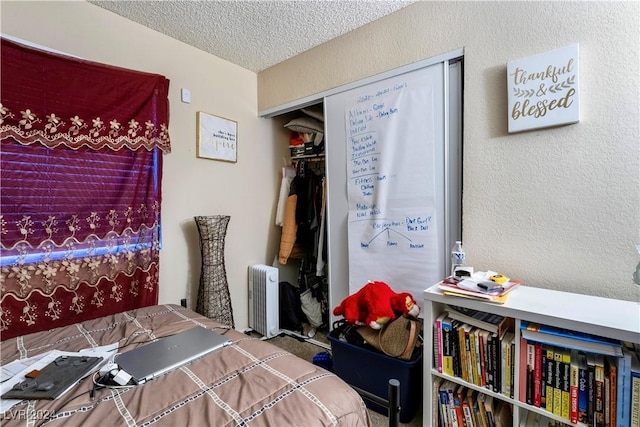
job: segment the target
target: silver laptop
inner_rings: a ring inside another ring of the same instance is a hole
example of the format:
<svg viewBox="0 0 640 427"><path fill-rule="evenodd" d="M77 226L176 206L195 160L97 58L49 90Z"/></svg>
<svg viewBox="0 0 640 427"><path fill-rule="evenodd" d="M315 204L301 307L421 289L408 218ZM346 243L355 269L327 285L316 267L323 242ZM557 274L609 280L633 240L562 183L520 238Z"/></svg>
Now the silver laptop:
<svg viewBox="0 0 640 427"><path fill-rule="evenodd" d="M180 332L174 335L162 338L157 341L121 354L115 358L115 363L123 370L133 377L136 383L146 382L175 368L192 361L231 343L230 339L214 331L199 326L188 330Z"/></svg>

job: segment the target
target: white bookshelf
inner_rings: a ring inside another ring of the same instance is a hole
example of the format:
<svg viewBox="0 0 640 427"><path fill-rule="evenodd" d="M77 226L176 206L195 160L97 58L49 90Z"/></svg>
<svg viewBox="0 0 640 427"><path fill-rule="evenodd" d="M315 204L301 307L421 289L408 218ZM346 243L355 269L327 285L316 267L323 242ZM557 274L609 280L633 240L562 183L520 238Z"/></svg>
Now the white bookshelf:
<svg viewBox="0 0 640 427"><path fill-rule="evenodd" d="M511 292L505 304L501 305L459 297L444 295L436 285L424 290L424 343L423 426L431 427L432 419L433 383L435 377L441 377L494 397L512 404L514 420L513 426L519 426L519 420L528 411L533 411L570 425L567 420L557 417L542 409L524 403L519 400L520 343L520 321L523 320L640 344L640 303L523 286L518 287ZM506 396L466 382L461 378L440 373L433 365L433 324L438 315L445 311L448 304L515 318L515 349L516 373L514 377L515 394L513 399ZM579 422L576 426L585 426Z"/></svg>

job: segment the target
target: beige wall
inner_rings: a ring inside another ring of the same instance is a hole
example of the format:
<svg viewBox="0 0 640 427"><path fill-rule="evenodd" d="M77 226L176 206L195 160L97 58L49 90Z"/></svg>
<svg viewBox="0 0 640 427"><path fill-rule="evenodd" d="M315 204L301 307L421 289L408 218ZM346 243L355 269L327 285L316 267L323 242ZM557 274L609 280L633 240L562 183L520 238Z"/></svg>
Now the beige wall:
<svg viewBox="0 0 640 427"><path fill-rule="evenodd" d="M134 23L96 6L83 2L1 2L1 32L90 60L163 75L170 79L170 134L173 151L164 157L162 216L163 224L163 245L160 262L160 303L179 303L181 298L188 297L194 308L200 269L200 257L198 237L193 216L223 214L231 216L226 241L226 267L231 290L236 327L247 327L247 265L272 261L275 255L274 236L279 232L273 224L275 195L280 183L279 171L284 151L274 150L272 143L274 139L272 121L257 119L256 74ZM196 159L196 111L204 111L238 121L238 163ZM180 102L180 91L182 87L191 89L192 104Z"/></svg>
<svg viewBox="0 0 640 427"><path fill-rule="evenodd" d="M463 237L470 264L481 270L492 269L523 279L529 285L632 300L640 300L640 288L631 281L632 273L640 258L634 246L640 243L639 54L640 2L433 2L422 1L264 71L258 74L259 112L400 66L460 48L465 48ZM576 43L580 44L580 124L510 135L507 131L506 62Z"/></svg>
<svg viewBox="0 0 640 427"><path fill-rule="evenodd" d="M639 3L421 2L257 75L85 2L0 2L1 32L88 59L164 75L170 79L172 153L164 157L163 196L163 248L161 254L160 303L175 302L188 295L192 306L199 277L200 255L193 215L231 214L226 243L226 262L237 328L247 326L247 265L272 261L279 241L279 229L273 225L275 199L279 189L279 168L286 153L286 137L279 123L257 118L258 111L300 98L392 68L463 47L465 51L465 93L464 130L465 146L464 239L470 262L480 268L494 268L538 286L637 300L640 295L630 276L639 258L633 246L640 242L640 201L638 127ZM580 42L581 122L577 125L513 135L506 134L506 61ZM239 151L237 164L195 158L195 111L203 111L238 120ZM192 90L192 104L180 103L179 95L182 86Z"/></svg>

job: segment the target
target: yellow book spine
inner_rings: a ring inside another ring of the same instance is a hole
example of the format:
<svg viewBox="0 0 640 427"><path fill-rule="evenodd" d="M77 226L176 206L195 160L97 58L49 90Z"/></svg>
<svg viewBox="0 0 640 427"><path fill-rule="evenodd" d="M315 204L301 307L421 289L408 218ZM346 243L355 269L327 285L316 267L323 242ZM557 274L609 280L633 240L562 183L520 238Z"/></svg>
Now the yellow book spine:
<svg viewBox="0 0 640 427"><path fill-rule="evenodd" d="M561 378L561 374L562 354L559 349L556 351L554 351L554 376L553 399L553 414L558 416L562 416L562 399Z"/></svg>
<svg viewBox="0 0 640 427"><path fill-rule="evenodd" d="M553 413L554 390L553 386L553 382L554 368L553 370L554 362L554 352L552 348L547 348L546 351L547 362L547 366L542 368L547 369L546 388L546 411L552 413Z"/></svg>
<svg viewBox="0 0 640 427"><path fill-rule="evenodd" d="M458 328L459 350L460 348L459 354L461 365L461 375L463 380L469 382L469 377L467 367L467 357L465 337L465 325L460 325Z"/></svg>
<svg viewBox="0 0 640 427"><path fill-rule="evenodd" d="M562 373L561 371L562 379L562 393L561 397L562 399L562 403L561 416L566 419L570 419L570 369L571 359L570 354L568 350L564 349L561 354L562 354Z"/></svg>
<svg viewBox="0 0 640 427"><path fill-rule="evenodd" d="M471 365L472 381L474 385L479 385L479 381L477 367L477 355L476 350L477 352L476 341L476 335L478 332L477 328L470 331L469 336L470 345Z"/></svg>

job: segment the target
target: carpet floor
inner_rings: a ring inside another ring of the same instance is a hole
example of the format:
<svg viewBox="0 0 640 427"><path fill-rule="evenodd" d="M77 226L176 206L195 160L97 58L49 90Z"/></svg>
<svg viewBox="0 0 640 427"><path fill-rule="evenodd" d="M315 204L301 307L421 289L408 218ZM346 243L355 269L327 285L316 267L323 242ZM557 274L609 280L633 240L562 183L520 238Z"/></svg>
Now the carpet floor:
<svg viewBox="0 0 640 427"><path fill-rule="evenodd" d="M310 342L306 342L288 335L281 335L267 340L271 343L301 358L312 362L314 356L318 353L324 351L331 351ZM382 414L369 410L369 412L373 427L386 427L389 423L389 418ZM415 417L408 423L399 423L403 427L417 427L422 426L422 408L420 406ZM314 340L324 343L328 345L330 344L326 337L323 333L319 332L314 336ZM260 336L252 331L251 335Z"/></svg>

